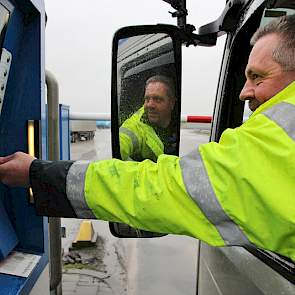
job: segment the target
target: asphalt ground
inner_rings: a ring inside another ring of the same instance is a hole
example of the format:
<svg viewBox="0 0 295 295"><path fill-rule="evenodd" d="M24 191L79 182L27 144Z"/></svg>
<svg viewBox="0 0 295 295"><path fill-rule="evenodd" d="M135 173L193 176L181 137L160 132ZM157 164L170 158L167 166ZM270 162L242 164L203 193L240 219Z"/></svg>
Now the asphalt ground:
<svg viewBox="0 0 295 295"><path fill-rule="evenodd" d="M78 232L81 220L63 218L62 224L66 229L66 237L61 240L64 251L63 274L63 295L81 294L86 295L98 294L107 295L111 294L122 295L158 295L162 294L177 295L195 295L196 273L198 241L192 238L182 236L168 235L160 238L144 239L121 239L113 237L109 230L107 222L92 220L93 229L98 236L95 246L77 250L71 250L72 244ZM94 140L79 142L71 144L71 159L76 160L99 160L111 158L111 136L110 129L97 129ZM187 154L200 144L208 141L209 133L209 124L186 124L182 125L181 134L180 155Z"/></svg>

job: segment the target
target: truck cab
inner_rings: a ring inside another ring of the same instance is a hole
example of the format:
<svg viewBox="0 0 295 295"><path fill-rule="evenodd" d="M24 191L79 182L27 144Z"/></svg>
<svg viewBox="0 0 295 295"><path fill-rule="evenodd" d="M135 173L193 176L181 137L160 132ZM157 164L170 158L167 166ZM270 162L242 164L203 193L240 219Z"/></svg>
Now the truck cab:
<svg viewBox="0 0 295 295"><path fill-rule="evenodd" d="M200 241L199 251L197 287L197 294L295 294L295 266L293 261L273 253L257 249L253 250L237 247L214 248ZM295 14L295 8L294 1L227 1L227 6L236 6L235 16L231 18L231 29L226 32L227 36L217 90L210 141L218 141L223 131L227 128L234 128L240 126L247 118L251 112L246 104L239 100L239 94L245 82L245 70L251 48L250 39L256 30L274 18L287 14ZM199 28L199 33L203 33L207 30L208 26Z"/></svg>
<svg viewBox="0 0 295 295"><path fill-rule="evenodd" d="M245 70L251 49L250 40L257 29L277 17L295 13L294 1L282 0L231 0L226 1L224 10L217 20L199 28L197 34L193 34L193 26L187 25L184 16L187 12L185 8L185 1L177 1L163 0L178 10L172 15L178 18L178 27L183 43L187 46L193 45L204 46L214 46L219 36L227 35L216 93L210 140L218 142L225 129L239 127L252 114L247 104L239 99L239 95L245 83ZM256 248L232 247L215 248L199 241L196 253L198 257L196 285L196 294L206 295L229 294L253 295L270 294L295 294L295 263L287 258L268 251L261 250ZM116 236L120 236L120 228L117 232L113 227L112 234L116 231ZM176 54L175 64L182 63ZM126 237L126 227L122 232L122 236ZM179 79L179 73L175 72Z"/></svg>

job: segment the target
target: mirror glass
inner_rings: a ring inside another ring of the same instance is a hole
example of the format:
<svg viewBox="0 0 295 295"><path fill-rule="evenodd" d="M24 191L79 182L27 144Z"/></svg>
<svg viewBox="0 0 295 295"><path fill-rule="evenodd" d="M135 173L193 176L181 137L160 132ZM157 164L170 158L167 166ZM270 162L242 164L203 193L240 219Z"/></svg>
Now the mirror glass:
<svg viewBox="0 0 295 295"><path fill-rule="evenodd" d="M177 91L177 80L174 51L172 38L168 34L162 33L152 33L122 38L118 40L117 49L117 95L119 138L120 155L122 160L129 160L140 161L148 159L156 162L159 155L164 154L169 154L178 155L179 145L179 126L180 122L179 107L180 96Z"/></svg>

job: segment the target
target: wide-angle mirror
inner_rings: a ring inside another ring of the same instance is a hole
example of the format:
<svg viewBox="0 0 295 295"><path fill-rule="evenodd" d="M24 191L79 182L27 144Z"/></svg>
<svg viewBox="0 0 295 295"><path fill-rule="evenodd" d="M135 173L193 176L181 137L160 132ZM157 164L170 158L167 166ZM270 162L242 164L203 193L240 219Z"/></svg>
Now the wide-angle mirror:
<svg viewBox="0 0 295 295"><path fill-rule="evenodd" d="M158 157L163 154L179 155L180 123L181 87L181 41L178 37L178 28L168 25L157 25L155 26L147 26L125 27L116 32L113 42L112 77L112 150L114 158L131 161L142 161L146 159L156 162ZM113 234L120 237L152 237L163 235L135 229L126 225L117 223L110 223L110 227Z"/></svg>

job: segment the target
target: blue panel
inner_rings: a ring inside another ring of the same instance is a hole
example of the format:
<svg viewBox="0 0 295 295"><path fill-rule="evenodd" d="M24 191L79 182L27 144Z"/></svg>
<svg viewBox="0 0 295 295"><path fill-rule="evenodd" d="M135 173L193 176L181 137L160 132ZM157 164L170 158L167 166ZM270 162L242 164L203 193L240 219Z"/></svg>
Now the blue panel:
<svg viewBox="0 0 295 295"><path fill-rule="evenodd" d="M26 279L25 278L8 275L2 274L0 277L0 287L1 285L0 291L0 295L14 295L18 294L18 290L21 288L24 283Z"/></svg>
<svg viewBox="0 0 295 295"><path fill-rule="evenodd" d="M70 160L70 136L69 117L69 106L64 105L60 104L59 107L59 115L60 143L60 159L63 160Z"/></svg>
<svg viewBox="0 0 295 295"><path fill-rule="evenodd" d="M0 261L8 255L14 248L18 242L18 239L9 219L5 209L4 208L2 201L0 199L0 214L1 218L0 227Z"/></svg>
<svg viewBox="0 0 295 295"><path fill-rule="evenodd" d="M27 151L26 126L27 120L41 120L40 67L40 17L36 10L32 9L30 18L25 19L23 13L16 7L11 15L8 26L4 43L4 47L8 49L12 54L12 61L6 93L0 121L0 132L1 136L0 149L0 154L5 155L10 154L16 151ZM14 228L15 228L20 242L19 249L29 249L33 251L41 251L43 248L43 218L35 215L34 208L27 205L27 191L23 189L11 189L3 195L10 200L8 211L11 210L10 214ZM28 2L27 7L31 6L30 1L22 1L22 9L25 9L24 4Z"/></svg>
<svg viewBox="0 0 295 295"><path fill-rule="evenodd" d="M29 294L34 284L38 278L41 272L47 264L48 262L47 257L43 255L39 262L28 278L19 277L10 275L2 274L0 276L0 295L22 295Z"/></svg>
<svg viewBox="0 0 295 295"><path fill-rule="evenodd" d="M26 125L27 120L42 120L42 126L45 127L45 120L44 87L45 83L44 62L44 29L45 25L44 4L42 0L18 0L0 0L3 5L9 9L11 13L3 45L12 55L12 61L0 121L0 155L7 155L17 151L27 151ZM48 262L48 225L47 218L36 216L34 207L27 202L27 190L18 188L10 189L0 183L0 199L7 214L8 220L0 207L0 229L7 235L15 231L18 243L14 249L42 256L40 261L28 278L0 274L0 295L28 294ZM42 156L46 155L46 128L42 129ZM8 249L15 246L9 245L5 240L5 245ZM4 240L0 232L0 243Z"/></svg>

